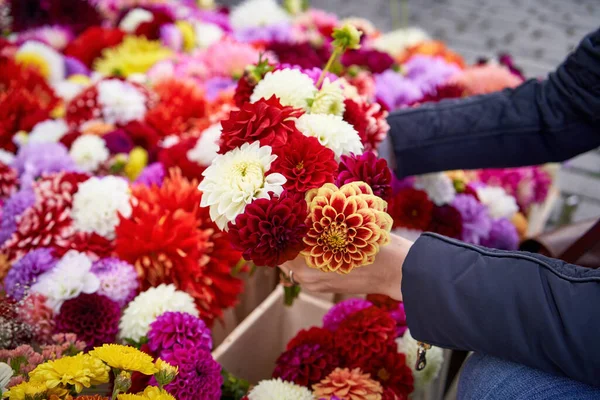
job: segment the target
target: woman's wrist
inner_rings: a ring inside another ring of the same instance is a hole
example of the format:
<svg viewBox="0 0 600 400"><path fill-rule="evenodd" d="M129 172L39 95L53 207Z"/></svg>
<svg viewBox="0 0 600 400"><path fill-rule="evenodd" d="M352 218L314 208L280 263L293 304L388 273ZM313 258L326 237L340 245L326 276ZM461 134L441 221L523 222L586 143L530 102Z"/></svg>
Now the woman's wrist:
<svg viewBox="0 0 600 400"><path fill-rule="evenodd" d="M394 299L400 301L402 300L401 286L402 282L402 268L409 251L412 246L413 242L396 235L391 234L391 243L381 249L376 261L383 272L380 276L384 279L379 283L381 287L380 293L385 294Z"/></svg>

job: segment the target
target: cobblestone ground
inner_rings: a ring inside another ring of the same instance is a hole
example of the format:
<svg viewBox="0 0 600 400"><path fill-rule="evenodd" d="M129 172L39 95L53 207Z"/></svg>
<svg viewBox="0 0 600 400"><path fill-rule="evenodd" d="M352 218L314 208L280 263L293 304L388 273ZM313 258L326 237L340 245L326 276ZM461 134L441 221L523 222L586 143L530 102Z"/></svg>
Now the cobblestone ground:
<svg viewBox="0 0 600 400"><path fill-rule="evenodd" d="M436 38L446 41L450 47L462 54L469 63L482 56L490 57L499 52L509 52L515 57L515 61L529 77L543 77L558 65L577 44L584 35L600 26L600 1L596 0L409 0L410 25L420 26ZM580 202L572 217L576 220L600 216L600 150L596 150L568 162L560 171L561 200L552 219L558 218L564 198L576 195ZM382 30L388 30L393 27L389 0L313 0L311 5L337 13L340 17L359 16L369 19ZM223 2L232 5L240 1L230 1Z"/></svg>

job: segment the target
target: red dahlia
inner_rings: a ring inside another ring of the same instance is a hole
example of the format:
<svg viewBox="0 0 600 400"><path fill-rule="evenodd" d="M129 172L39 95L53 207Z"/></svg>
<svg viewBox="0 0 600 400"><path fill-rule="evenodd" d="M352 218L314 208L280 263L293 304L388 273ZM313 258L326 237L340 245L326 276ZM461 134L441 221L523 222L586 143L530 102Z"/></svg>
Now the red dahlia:
<svg viewBox="0 0 600 400"><path fill-rule="evenodd" d="M234 101L236 106L240 108L245 104L250 102L250 98L256 86L256 82L247 71L238 81L234 96Z"/></svg>
<svg viewBox="0 0 600 400"><path fill-rule="evenodd" d="M365 151L375 151L386 135L390 128L387 122L388 112L384 110L379 103L370 103L366 101L357 102L351 99L345 99L345 105L344 120L353 125L359 135L364 146Z"/></svg>
<svg viewBox="0 0 600 400"><path fill-rule="evenodd" d="M17 229L4 245L4 250L8 252L12 261L35 249L43 247L63 247L69 240L73 233L72 221L70 215L70 209L65 200L60 197L52 197L36 201L35 205L27 209L20 217L17 225Z"/></svg>
<svg viewBox="0 0 600 400"><path fill-rule="evenodd" d="M410 394L414 389L414 381L412 371L406 364L406 358L404 354L395 351L391 351L378 357L373 357L360 366L367 372L370 373L372 378L380 382L383 387L392 391L397 399L408 399Z"/></svg>
<svg viewBox="0 0 600 400"><path fill-rule="evenodd" d="M302 194L311 189L320 187L327 183L333 183L338 166L335 160L335 154L331 149L327 148L320 144L317 138L313 137L308 137L301 134L291 136L287 146L291 151L282 152L274 162L272 169L276 172L280 173L285 176L287 180L284 186L285 190Z"/></svg>
<svg viewBox="0 0 600 400"><path fill-rule="evenodd" d="M105 296L97 294L81 294L77 297L66 301L61 306L60 311L55 320L56 325L55 330L59 333L72 333L76 334L78 339L84 341L87 345L86 349L89 350L96 346L100 346L106 343L114 343L119 329L119 321L121 314L121 310L118 304Z"/></svg>
<svg viewBox="0 0 600 400"><path fill-rule="evenodd" d="M307 330L302 330L292 339L290 341L287 345L287 350L303 345L308 344L318 344L323 349L329 349L333 348L334 340L333 333L329 330L323 328L317 327L313 327Z"/></svg>
<svg viewBox="0 0 600 400"><path fill-rule="evenodd" d="M359 181L367 183L372 189L375 195L380 197L384 200L389 201L392 195L392 176L386 160L378 157L371 151L368 151L359 156L352 154L347 156L345 155L341 156L338 175L335 184L339 187L347 183Z"/></svg>
<svg viewBox="0 0 600 400"><path fill-rule="evenodd" d="M275 150L287 144L290 136L302 134L297 129L293 119L303 114L302 110L287 106L283 107L276 97L272 96L269 100L261 99L254 103L245 103L239 111L232 111L228 119L221 122L222 126L220 153L223 154L246 143L257 141L263 146L272 146Z"/></svg>
<svg viewBox="0 0 600 400"><path fill-rule="evenodd" d="M376 294L370 294L365 298L377 307L385 311L393 311L397 310L401 302L397 301L386 295Z"/></svg>
<svg viewBox="0 0 600 400"><path fill-rule="evenodd" d="M381 356L392 347L395 347L395 342L396 322L388 313L374 306L355 312L342 322L335 333L335 345L338 352L350 363Z"/></svg>
<svg viewBox="0 0 600 400"><path fill-rule="evenodd" d="M74 250L81 253L84 253L93 260L96 260L109 257L114 253L114 242L94 232L93 233L85 232L77 232L67 241L62 245L54 250L57 257L61 257L69 251Z"/></svg>
<svg viewBox="0 0 600 400"><path fill-rule="evenodd" d="M78 185L83 182L87 181L90 177L90 175L86 173L72 172L62 172L54 174L45 175L34 183L33 188L36 195L40 198L61 197L64 201L67 208L72 206L73 197L78 190Z"/></svg>
<svg viewBox="0 0 600 400"><path fill-rule="evenodd" d="M175 168L176 167L181 170L183 176L189 179L195 179L199 180L202 178L202 174L206 167L201 165L194 161L191 161L186 154L196 145L198 139L194 137L184 139L180 140L177 144L160 150L158 154L158 159L163 165L165 169Z"/></svg>
<svg viewBox="0 0 600 400"><path fill-rule="evenodd" d="M304 69L321 68L325 65L330 55L330 51L318 51L308 42L297 43L289 42L271 42L267 44L266 50L274 53L281 64L287 64L296 65Z"/></svg>
<svg viewBox="0 0 600 400"><path fill-rule="evenodd" d="M126 33L117 28L106 28L98 26L94 26L89 28L79 35L75 40L71 41L65 50L65 55L76 58L86 65L88 68L92 68L94 62L101 54L104 49L116 46L121 43Z"/></svg>
<svg viewBox="0 0 600 400"><path fill-rule="evenodd" d="M97 101L98 93L98 88L94 85L84 90L80 93L67 104L65 119L69 125L69 126L74 127L78 126L87 121L102 117L102 111Z"/></svg>
<svg viewBox="0 0 600 400"><path fill-rule="evenodd" d="M149 154L150 162L155 161L158 150L158 144L160 140L159 132L145 122L136 121L132 121L121 127L128 135L132 140L135 146L141 147L147 150Z"/></svg>
<svg viewBox="0 0 600 400"><path fill-rule="evenodd" d="M275 267L285 262L296 258L304 247L303 238L308 229L305 223L307 212L306 202L296 202L291 198L274 198L272 199L258 199L247 206L244 212L236 218L235 224L229 223L229 232L232 242L233 248L241 252L246 260L251 260L258 265Z"/></svg>
<svg viewBox="0 0 600 400"><path fill-rule="evenodd" d="M445 205L443 206L435 206L433 209L431 221L427 230L428 231L437 233L449 237L459 239L462 237L462 217L459 211L451 205Z"/></svg>
<svg viewBox="0 0 600 400"><path fill-rule="evenodd" d="M273 378L280 378L285 381L294 383L301 386L311 386L319 382L330 374L335 368L339 366L339 361L333 353L327 349L323 349L318 345L305 344L293 348L283 353L276 361L276 367L273 373Z"/></svg>
<svg viewBox="0 0 600 400"><path fill-rule="evenodd" d="M11 167L5 164L0 162L0 198L5 198L10 196L17 191L18 178L17 171Z"/></svg>
<svg viewBox="0 0 600 400"><path fill-rule="evenodd" d="M431 221L434 204L429 198L426 192L412 188L406 188L400 190L393 198L389 205L388 211L394 220L394 228L400 227L410 229L424 231L428 228Z"/></svg>
<svg viewBox="0 0 600 400"><path fill-rule="evenodd" d="M144 36L151 40L158 40L160 37L160 30L163 25L170 24L174 23L174 19L169 13L164 10L159 8L149 7L144 7L145 10L151 12L153 16L151 21L143 22L139 24L134 33L139 36Z"/></svg>
<svg viewBox="0 0 600 400"><path fill-rule="evenodd" d="M436 87L435 91L431 93L425 94L425 96L413 104L411 105L417 105L426 103L431 102L438 102L445 99L452 99L459 98L463 97L465 92L465 88L461 85L454 83L448 83Z"/></svg>

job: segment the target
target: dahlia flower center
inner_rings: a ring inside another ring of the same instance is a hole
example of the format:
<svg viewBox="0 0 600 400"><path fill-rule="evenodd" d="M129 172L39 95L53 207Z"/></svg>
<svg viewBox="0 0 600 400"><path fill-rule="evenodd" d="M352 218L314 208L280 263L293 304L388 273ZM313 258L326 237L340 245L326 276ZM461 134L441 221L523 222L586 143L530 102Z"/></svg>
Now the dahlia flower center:
<svg viewBox="0 0 600 400"><path fill-rule="evenodd" d="M262 164L259 162L255 162L243 161L238 163L233 166L233 174L231 175L238 184L243 184L257 182L262 182L264 179L264 172Z"/></svg>
<svg viewBox="0 0 600 400"><path fill-rule="evenodd" d="M48 79L50 76L50 67L46 60L41 56L37 54L33 53L24 52L16 55L15 57L18 63L26 67L30 67L36 69L44 78Z"/></svg>
<svg viewBox="0 0 600 400"><path fill-rule="evenodd" d="M377 376L378 374L379 379L383 380L381 381L386 381L390 379L391 375L385 368L383 368L379 370Z"/></svg>
<svg viewBox="0 0 600 400"><path fill-rule="evenodd" d="M341 251L342 251L346 248L347 240L347 232L346 227L344 223L334 223L324 232L323 237L325 245L328 246L331 251L335 253Z"/></svg>
<svg viewBox="0 0 600 400"><path fill-rule="evenodd" d="M301 161L297 163L296 168L298 170L303 170L304 168L304 163L302 159Z"/></svg>

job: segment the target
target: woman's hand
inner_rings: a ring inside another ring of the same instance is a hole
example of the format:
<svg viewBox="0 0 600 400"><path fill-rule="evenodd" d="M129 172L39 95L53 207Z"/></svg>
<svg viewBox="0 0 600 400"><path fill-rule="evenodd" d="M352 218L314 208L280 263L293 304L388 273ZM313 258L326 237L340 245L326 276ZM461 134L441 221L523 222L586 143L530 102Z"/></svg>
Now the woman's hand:
<svg viewBox="0 0 600 400"><path fill-rule="evenodd" d="M331 272L327 273L307 266L302 256L281 265L281 270L289 277L289 270L293 271L293 279L304 289L314 292L338 293L343 294L385 294L396 300L402 300L401 288L402 276L402 267L404 260L413 243L397 235L391 235L391 243L381 248L373 264L355 269L348 274L344 275Z"/></svg>

